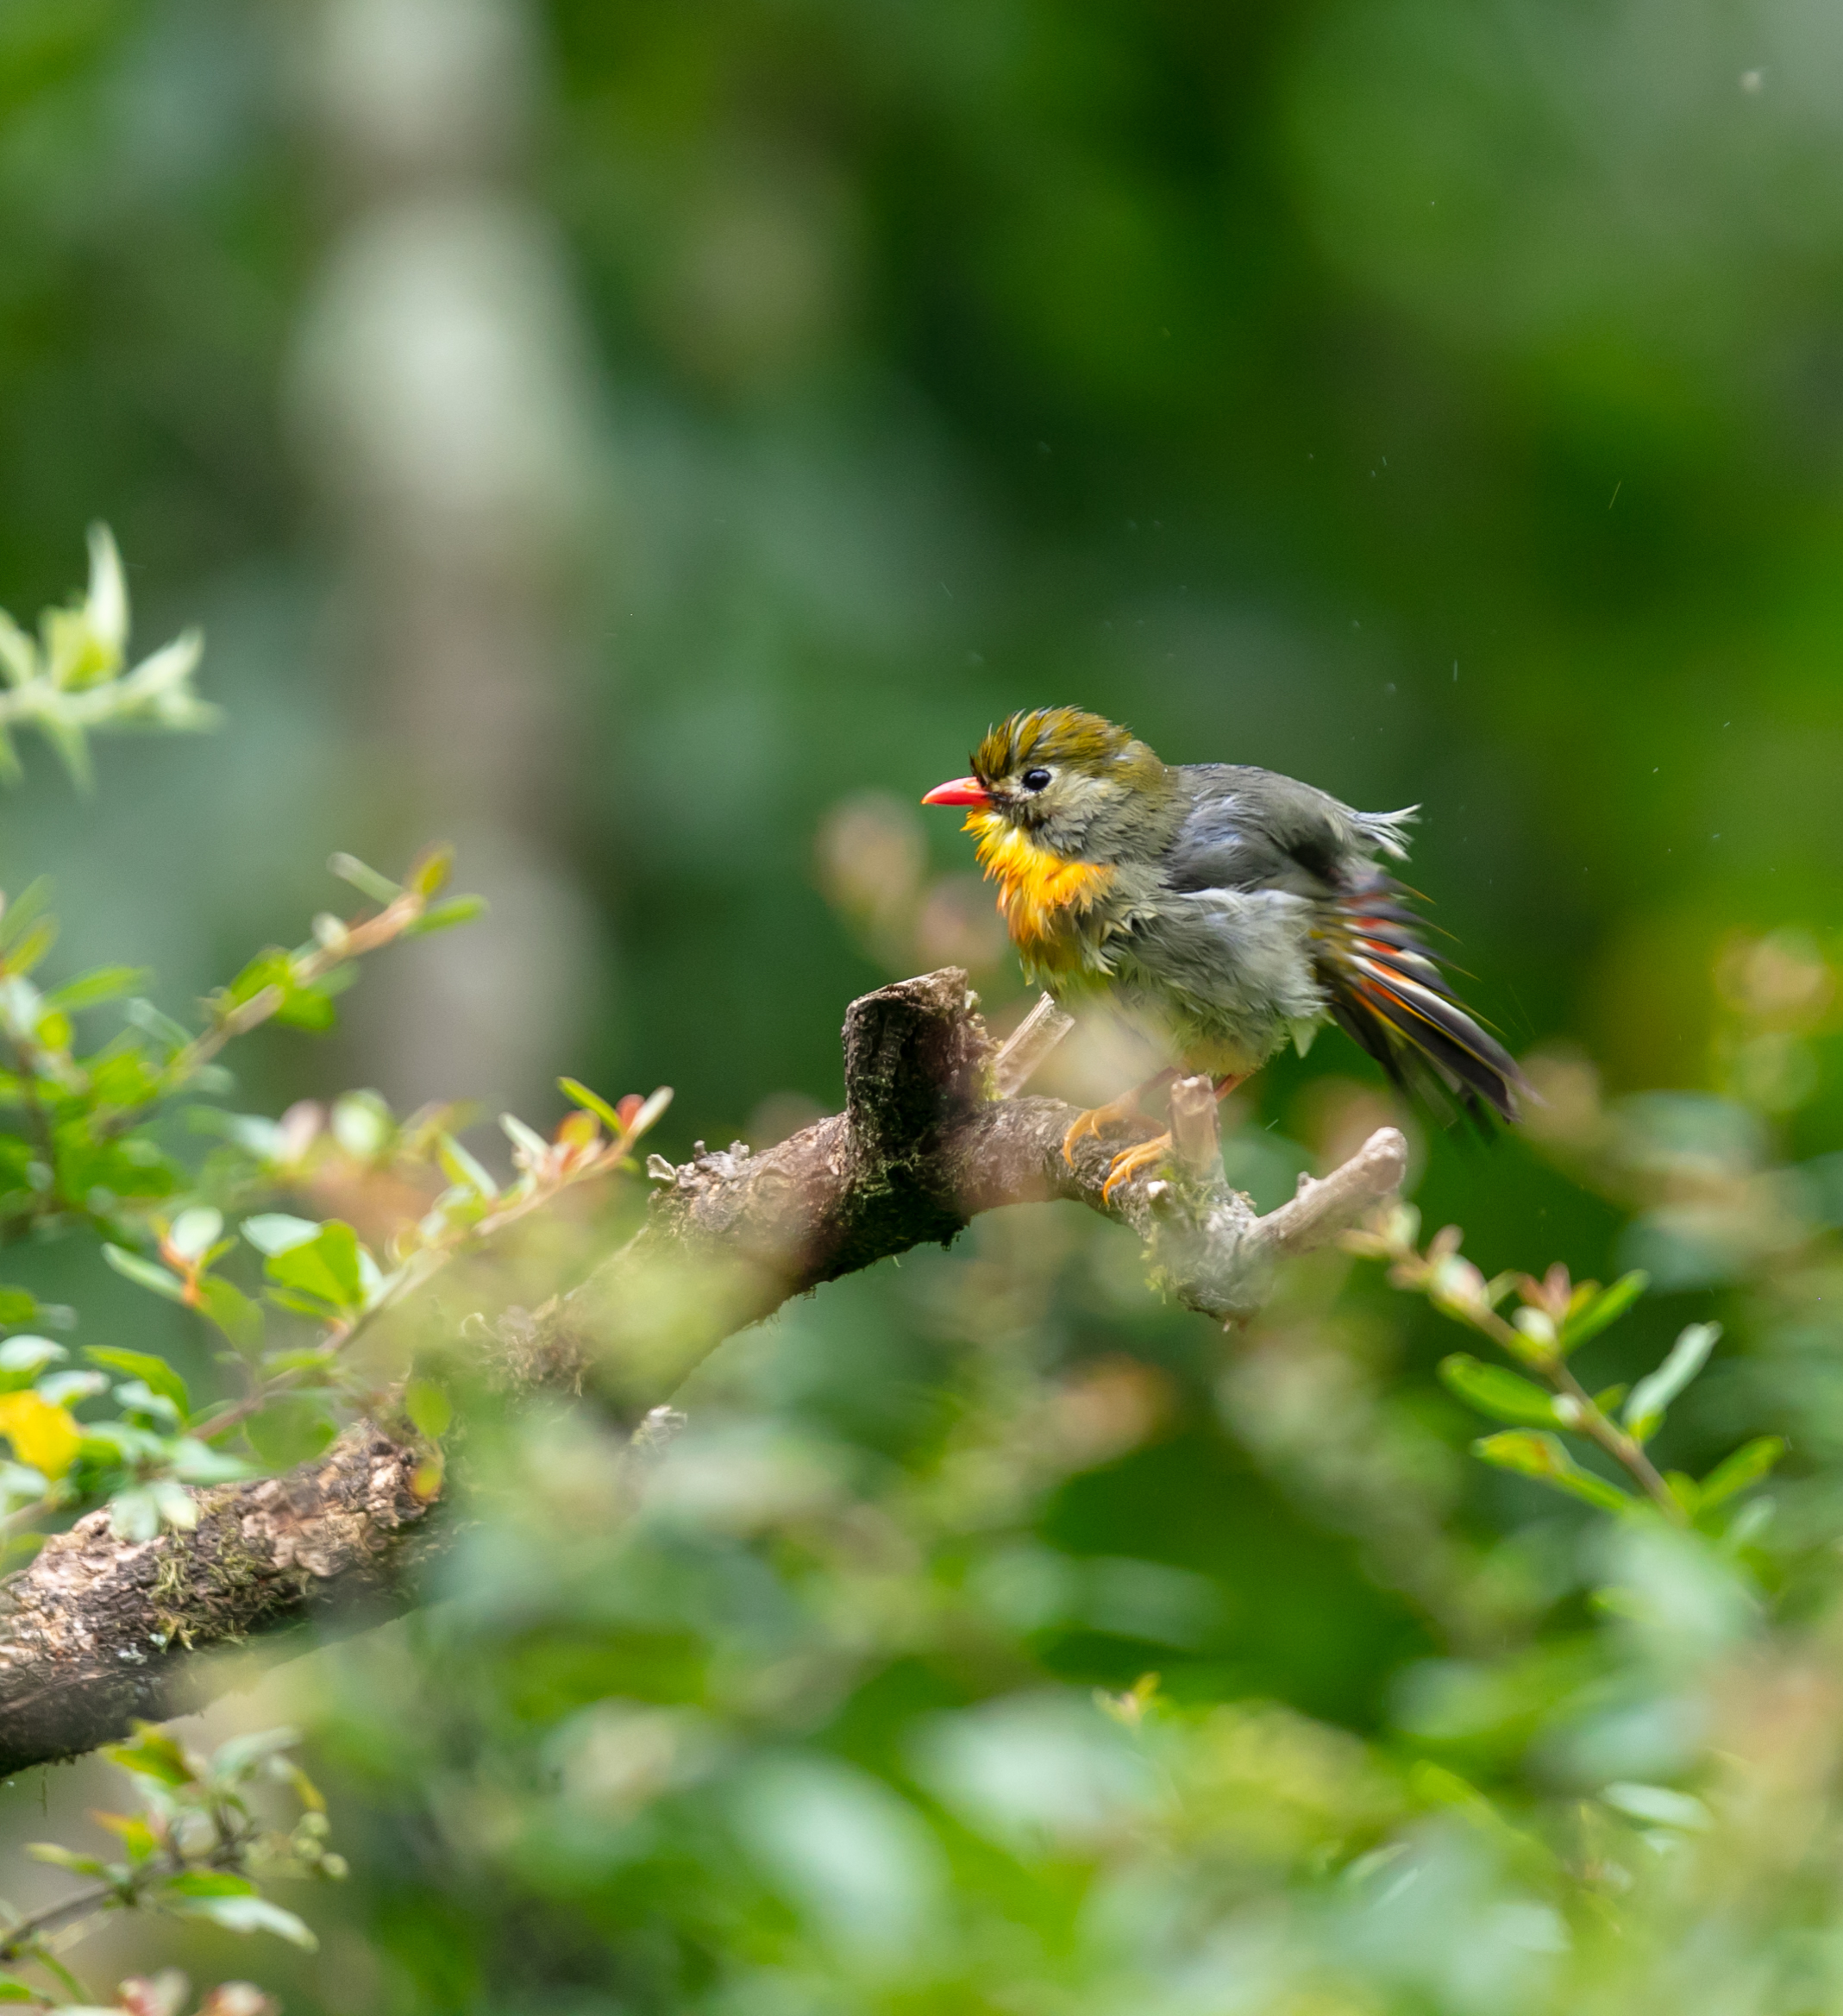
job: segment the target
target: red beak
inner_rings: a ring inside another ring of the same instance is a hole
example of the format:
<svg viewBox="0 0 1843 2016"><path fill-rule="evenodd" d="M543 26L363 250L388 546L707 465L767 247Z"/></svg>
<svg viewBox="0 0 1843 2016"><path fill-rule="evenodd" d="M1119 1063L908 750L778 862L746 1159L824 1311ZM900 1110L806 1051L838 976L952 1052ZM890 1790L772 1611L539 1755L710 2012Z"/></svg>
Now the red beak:
<svg viewBox="0 0 1843 2016"><path fill-rule="evenodd" d="M989 793L976 777L967 776L942 783L927 793L920 801L925 805L982 806L989 803Z"/></svg>

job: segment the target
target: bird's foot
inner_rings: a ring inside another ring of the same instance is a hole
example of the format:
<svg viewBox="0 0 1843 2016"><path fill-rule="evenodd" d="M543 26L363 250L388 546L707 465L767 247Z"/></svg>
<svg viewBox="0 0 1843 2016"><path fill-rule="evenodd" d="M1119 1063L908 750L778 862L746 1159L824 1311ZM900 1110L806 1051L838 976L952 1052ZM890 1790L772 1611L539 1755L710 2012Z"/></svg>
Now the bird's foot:
<svg viewBox="0 0 1843 2016"><path fill-rule="evenodd" d="M1147 1167L1162 1164L1173 1149L1173 1136L1166 1132L1124 1151L1114 1158L1102 1189L1102 1202L1109 1203L1115 1190Z"/></svg>
<svg viewBox="0 0 1843 2016"><path fill-rule="evenodd" d="M1062 1144L1064 1161L1073 1168L1076 1144L1088 1135L1099 1136L1105 1129L1134 1121L1140 1117L1138 1102L1140 1087L1104 1104L1081 1113L1067 1129Z"/></svg>

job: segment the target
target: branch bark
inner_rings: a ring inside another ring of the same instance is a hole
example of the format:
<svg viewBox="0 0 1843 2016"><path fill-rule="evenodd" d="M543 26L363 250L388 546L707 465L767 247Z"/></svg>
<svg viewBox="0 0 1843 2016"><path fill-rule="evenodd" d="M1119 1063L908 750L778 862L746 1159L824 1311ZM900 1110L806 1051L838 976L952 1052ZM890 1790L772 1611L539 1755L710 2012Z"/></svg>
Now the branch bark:
<svg viewBox="0 0 1843 2016"><path fill-rule="evenodd" d="M674 1167L655 1156L649 1168L660 1186L643 1228L575 1290L531 1316L511 1311L490 1332L495 1375L510 1388L587 1390L638 1429L715 1346L795 1296L924 1243L948 1243L978 1213L1020 1202L1076 1201L1137 1233L1160 1284L1176 1301L1220 1322L1244 1320L1265 1299L1277 1260L1327 1242L1395 1190L1406 1165L1401 1134L1382 1128L1352 1160L1264 1219L1226 1183L1216 1150L1214 1101L1182 1086L1172 1167L1102 1194L1113 1156L1135 1136L1082 1140L1069 1160L1061 1146L1075 1109L1051 1098L993 1096L995 1083L1019 1083L1015 1046L1000 1071L963 973L950 969L878 990L852 1003L844 1027L846 1109L755 1155L739 1144ZM89 1514L0 1588L0 1774L81 1753L123 1732L132 1718L160 1718L195 1708L217 1686L204 1651L314 1626L352 1630L414 1603L418 1570L459 1525L430 1455L406 1427L359 1421L316 1460L280 1478L197 1492L197 1526L135 1544L115 1537L104 1512Z"/></svg>

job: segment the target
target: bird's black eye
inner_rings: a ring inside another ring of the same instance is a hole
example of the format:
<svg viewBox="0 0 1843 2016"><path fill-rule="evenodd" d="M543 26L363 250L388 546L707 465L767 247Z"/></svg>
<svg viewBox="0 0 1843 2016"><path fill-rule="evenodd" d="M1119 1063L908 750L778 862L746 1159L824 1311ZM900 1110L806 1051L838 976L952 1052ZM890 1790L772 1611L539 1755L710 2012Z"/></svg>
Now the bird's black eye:
<svg viewBox="0 0 1843 2016"><path fill-rule="evenodd" d="M1023 773L1020 782L1025 789L1033 792L1040 792L1051 782L1052 773L1049 769L1037 767Z"/></svg>

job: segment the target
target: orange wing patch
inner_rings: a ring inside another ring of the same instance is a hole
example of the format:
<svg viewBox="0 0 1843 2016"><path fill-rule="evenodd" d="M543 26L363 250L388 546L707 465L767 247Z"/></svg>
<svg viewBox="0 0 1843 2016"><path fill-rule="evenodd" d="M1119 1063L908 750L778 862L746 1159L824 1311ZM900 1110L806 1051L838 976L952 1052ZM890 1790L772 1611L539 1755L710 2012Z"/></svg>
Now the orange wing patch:
<svg viewBox="0 0 1843 2016"><path fill-rule="evenodd" d="M969 813L964 830L976 836L978 857L987 876L999 883L998 906L1015 946L1028 958L1050 965L1059 947L1072 949L1070 927L1109 889L1116 876L1111 865L1067 860L1037 845L1025 832L994 811L981 809Z"/></svg>

